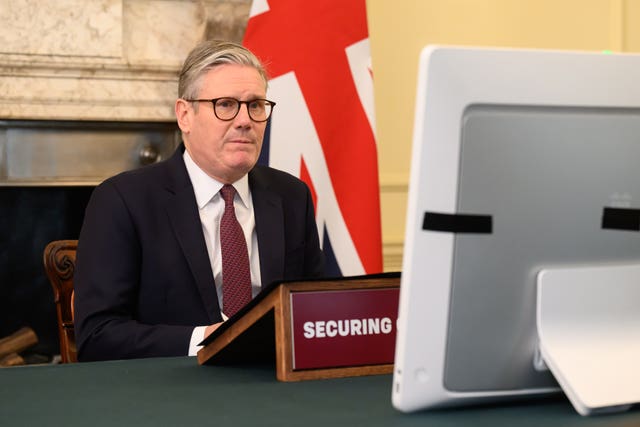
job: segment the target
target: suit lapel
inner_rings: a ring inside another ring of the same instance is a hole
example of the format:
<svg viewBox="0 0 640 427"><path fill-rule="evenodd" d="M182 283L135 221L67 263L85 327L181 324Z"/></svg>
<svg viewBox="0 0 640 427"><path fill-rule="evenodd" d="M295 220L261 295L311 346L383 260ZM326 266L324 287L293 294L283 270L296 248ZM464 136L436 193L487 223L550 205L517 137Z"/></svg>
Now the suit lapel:
<svg viewBox="0 0 640 427"><path fill-rule="evenodd" d="M177 240L192 273L211 321L216 321L220 312L218 301L215 289L215 285L194 193L182 157L183 149L178 149L168 162L171 176L167 186L169 197L166 209Z"/></svg>
<svg viewBox="0 0 640 427"><path fill-rule="evenodd" d="M284 271L285 246L284 239L284 217L281 197L269 188L268 184L264 184L265 181L256 177L261 173L257 167L249 173L249 182L253 200L259 251L262 287L265 287L275 280L283 277Z"/></svg>

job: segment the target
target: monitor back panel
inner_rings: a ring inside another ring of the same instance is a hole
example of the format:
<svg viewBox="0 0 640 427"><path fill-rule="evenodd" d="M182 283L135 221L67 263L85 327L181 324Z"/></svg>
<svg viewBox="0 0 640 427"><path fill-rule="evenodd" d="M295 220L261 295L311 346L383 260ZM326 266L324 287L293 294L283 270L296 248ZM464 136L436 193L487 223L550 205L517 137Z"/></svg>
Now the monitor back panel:
<svg viewBox="0 0 640 427"><path fill-rule="evenodd" d="M447 336L444 378L445 388L452 391L490 391L553 386L555 381L549 372L534 369L533 358L536 349L535 310L536 274L543 268L559 266L640 260L640 248L637 233L602 228L603 207L608 206L625 207L640 200L640 110L632 109L534 107L508 108L477 104L468 108L462 121L461 159L457 212L490 215L493 221L492 234L459 234L455 235L449 326Z"/></svg>

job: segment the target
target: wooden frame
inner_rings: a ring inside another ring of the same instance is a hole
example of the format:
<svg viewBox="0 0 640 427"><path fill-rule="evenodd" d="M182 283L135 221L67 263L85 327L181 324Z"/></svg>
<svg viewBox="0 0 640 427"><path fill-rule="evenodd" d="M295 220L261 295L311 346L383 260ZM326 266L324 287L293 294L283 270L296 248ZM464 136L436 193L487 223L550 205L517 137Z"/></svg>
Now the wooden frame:
<svg viewBox="0 0 640 427"><path fill-rule="evenodd" d="M214 333L211 340L197 354L198 364L216 363L218 357L237 340L266 319L266 327L273 330L275 341L275 351L276 373L277 379L281 381L295 381L393 373L393 364L389 364L320 369L293 370L293 352L291 306L291 293L315 291L339 291L361 289L371 289L394 288L399 287L399 277L376 277L372 278L300 282L283 283L272 289L268 294L241 317L235 320L218 334ZM274 320L272 322L269 317L272 312Z"/></svg>
<svg viewBox="0 0 640 427"><path fill-rule="evenodd" d="M51 242L46 246L43 256L45 271L53 289L57 315L61 358L63 363L70 363L77 362L77 354L74 330L73 295L74 290L73 277L75 266L77 240L60 240Z"/></svg>

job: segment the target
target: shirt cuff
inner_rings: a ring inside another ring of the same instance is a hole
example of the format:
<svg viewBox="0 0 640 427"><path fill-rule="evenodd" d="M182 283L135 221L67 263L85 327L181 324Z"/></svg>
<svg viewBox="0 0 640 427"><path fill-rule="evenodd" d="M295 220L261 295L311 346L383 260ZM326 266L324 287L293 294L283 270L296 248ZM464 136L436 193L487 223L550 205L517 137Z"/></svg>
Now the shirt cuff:
<svg viewBox="0 0 640 427"><path fill-rule="evenodd" d="M196 356L198 351L203 347L197 344L203 341L205 332L207 326L199 326L194 328L191 338L188 351L188 356Z"/></svg>

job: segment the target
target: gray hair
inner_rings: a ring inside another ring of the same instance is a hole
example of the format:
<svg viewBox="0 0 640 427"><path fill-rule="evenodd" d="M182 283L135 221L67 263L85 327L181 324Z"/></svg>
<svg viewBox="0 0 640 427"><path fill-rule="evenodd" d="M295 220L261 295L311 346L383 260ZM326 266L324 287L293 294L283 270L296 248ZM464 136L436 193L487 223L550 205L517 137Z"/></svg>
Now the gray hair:
<svg viewBox="0 0 640 427"><path fill-rule="evenodd" d="M184 63L179 76L178 97L184 99L194 99L198 97L201 81L201 77L214 67L225 64L234 64L250 66L256 69L264 81L266 89L268 83L268 77L265 68L257 57L250 51L244 47L236 43L226 41L208 40L198 44L189 54Z"/></svg>

